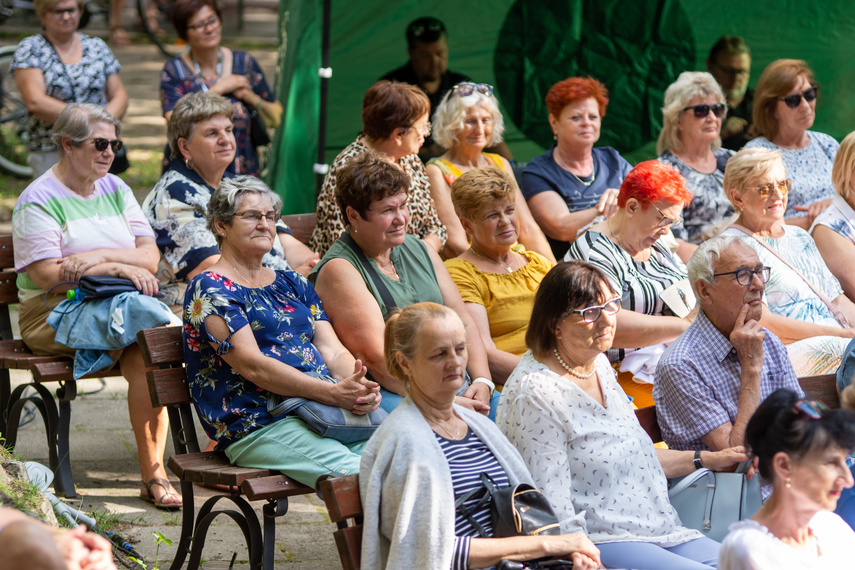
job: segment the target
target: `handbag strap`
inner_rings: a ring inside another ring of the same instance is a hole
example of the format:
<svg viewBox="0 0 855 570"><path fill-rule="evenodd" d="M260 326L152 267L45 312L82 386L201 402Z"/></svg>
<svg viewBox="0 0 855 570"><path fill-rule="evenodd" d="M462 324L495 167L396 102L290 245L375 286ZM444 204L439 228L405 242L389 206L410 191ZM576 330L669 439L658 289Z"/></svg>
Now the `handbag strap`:
<svg viewBox="0 0 855 570"><path fill-rule="evenodd" d="M349 233L346 230L339 239L352 249L371 278L381 297L386 308L387 315L390 315L397 307L388 288L383 282L375 268L369 262L367 257L362 250Z"/></svg>
<svg viewBox="0 0 855 570"><path fill-rule="evenodd" d="M43 32L42 35L45 41L51 48L56 59L68 82L69 88L71 92L71 102L77 102L77 99L74 87L74 83L73 79L70 75L56 48Z"/></svg>
<svg viewBox="0 0 855 570"><path fill-rule="evenodd" d="M787 266L803 280L828 308L832 313L839 324L844 328L850 328L850 324L846 318L840 311L812 282L801 272L775 250L768 245L764 240L760 239L752 232L743 226L738 224L733 224L729 227L740 231L753 238Z"/></svg>
<svg viewBox="0 0 855 570"><path fill-rule="evenodd" d="M489 475L482 473L480 478L482 485L463 495L455 501L455 512L469 522L482 538L491 538L483 527L474 517L472 513L481 509L492 501L492 493L496 488L494 483L491 485L485 481L485 474L489 479ZM465 508L464 503L480 495L479 500L469 508Z"/></svg>

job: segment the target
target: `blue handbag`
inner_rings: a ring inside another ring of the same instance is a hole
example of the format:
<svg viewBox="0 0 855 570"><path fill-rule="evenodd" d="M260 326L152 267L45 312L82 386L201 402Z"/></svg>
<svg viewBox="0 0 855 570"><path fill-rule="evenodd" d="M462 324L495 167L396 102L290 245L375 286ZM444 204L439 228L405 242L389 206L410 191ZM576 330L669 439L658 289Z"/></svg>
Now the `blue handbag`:
<svg viewBox="0 0 855 570"><path fill-rule="evenodd" d="M745 461L735 473L715 472L702 468L682 478L671 480L672 485L669 491L669 498L672 506L677 512L682 523L685 527L698 530L709 538L721 542L725 537L731 524L749 518L755 514L763 504L759 476L755 476L749 481L745 474L749 463Z"/></svg>
<svg viewBox="0 0 855 570"><path fill-rule="evenodd" d="M324 437L335 439L343 443L354 443L368 439L387 415L386 411L379 407L369 414L359 415L347 410L308 399L296 397L288 398L271 393L268 398L268 411L273 417L277 417L292 414L303 420L312 431ZM319 373L307 372L308 375L313 376L330 383L339 383L335 378Z"/></svg>

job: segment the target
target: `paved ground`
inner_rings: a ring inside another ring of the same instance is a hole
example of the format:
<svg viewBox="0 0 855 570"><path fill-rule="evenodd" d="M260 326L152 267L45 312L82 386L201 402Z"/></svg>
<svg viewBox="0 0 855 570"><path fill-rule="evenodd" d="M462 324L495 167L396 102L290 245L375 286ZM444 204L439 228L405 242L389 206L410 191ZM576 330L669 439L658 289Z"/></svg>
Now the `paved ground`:
<svg viewBox="0 0 855 570"><path fill-rule="evenodd" d="M107 389L96 394L80 397L72 406L71 445L72 467L81 498L70 503L84 511L107 511L118 514L131 525L120 531L145 556L151 569L155 560L156 544L152 533L156 531L171 539L177 539L180 533L181 514L161 511L138 499L139 477L135 444L126 408L127 388L123 378L107 379ZM135 153L160 151L165 141L165 124L161 117L158 95L159 73L165 60L154 47L140 41L131 46L113 50L123 66L121 76L132 98L124 123L123 137L132 151L131 161ZM340 568L332 535L335 527L329 521L322 503L315 495L292 499L289 513L278 522L276 549L277 567L312 570ZM244 33L231 32L245 39L251 37L253 44L251 51L264 68L269 81L273 79L276 60L276 18L269 12L249 12ZM225 517L214 523L203 554L205 560L227 560L237 551L238 568L248 568L246 551L238 527ZM37 420L21 429L16 452L26 459L47 463L43 424ZM161 546L156 566L166 569L171 562L173 548ZM90 390L100 386L96 380L81 382L80 390ZM129 6L125 19L132 34L134 16ZM15 383L27 381L27 375L13 374ZM211 491L197 488L200 497L211 496ZM89 33L104 34L103 25L97 26ZM262 503L257 503L257 511L260 518ZM148 189L137 189L142 195ZM172 453L170 444L166 456Z"/></svg>

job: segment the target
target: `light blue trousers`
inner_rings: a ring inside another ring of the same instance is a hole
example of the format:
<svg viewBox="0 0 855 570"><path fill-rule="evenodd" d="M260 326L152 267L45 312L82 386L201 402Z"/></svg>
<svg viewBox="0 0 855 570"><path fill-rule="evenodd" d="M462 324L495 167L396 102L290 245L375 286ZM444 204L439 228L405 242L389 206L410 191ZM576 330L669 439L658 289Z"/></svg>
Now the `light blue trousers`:
<svg viewBox="0 0 855 570"><path fill-rule="evenodd" d="M717 567L720 544L712 539L701 537L673 547L665 548L653 544L641 542L616 542L595 544L600 550L601 561L606 568L631 568L635 570L710 570Z"/></svg>
<svg viewBox="0 0 855 570"><path fill-rule="evenodd" d="M382 387L380 392L382 396L380 407L388 413L391 413L403 399L403 397L389 391ZM490 404L489 418L495 422L495 418L498 404L501 393L496 390L491 397Z"/></svg>
<svg viewBox="0 0 855 570"><path fill-rule="evenodd" d="M226 455L232 463L239 466L277 470L307 486L314 487L318 477L330 473L353 474L359 472L361 454L367 440L355 443L345 444L334 439L322 437L309 429L303 420L293 416L287 416L231 444L225 451Z"/></svg>

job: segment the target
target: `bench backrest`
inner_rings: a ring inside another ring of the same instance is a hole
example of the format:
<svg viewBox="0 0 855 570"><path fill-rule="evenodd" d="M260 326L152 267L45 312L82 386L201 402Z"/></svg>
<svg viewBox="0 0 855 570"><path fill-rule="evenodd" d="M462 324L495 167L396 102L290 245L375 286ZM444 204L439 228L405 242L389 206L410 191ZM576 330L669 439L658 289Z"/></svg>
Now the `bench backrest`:
<svg viewBox="0 0 855 570"><path fill-rule="evenodd" d="M18 304L17 275L14 268L14 258L12 236L8 235L0 235L0 340L12 340L13 336L9 311L9 305Z"/></svg>
<svg viewBox="0 0 855 570"><path fill-rule="evenodd" d="M287 225L296 239L304 244L308 245L309 242L316 225L316 213L306 213L304 214L293 214L281 216L282 221Z"/></svg>
<svg viewBox="0 0 855 570"><path fill-rule="evenodd" d="M199 452L199 445L196 433L193 412L193 402L189 390L184 360L182 337L182 326L170 326L141 330L136 337L146 366L158 368L147 372L149 391L153 406L164 406L168 408L169 419L176 454L193 453Z"/></svg>
<svg viewBox="0 0 855 570"><path fill-rule="evenodd" d="M363 510L359 493L358 474L319 480L317 488L319 494L325 502L331 521L337 525L338 529L333 533L342 565L344 570L359 570L361 562L361 547L363 527Z"/></svg>

